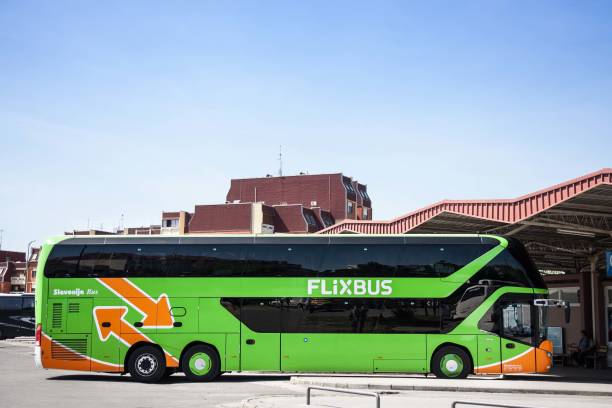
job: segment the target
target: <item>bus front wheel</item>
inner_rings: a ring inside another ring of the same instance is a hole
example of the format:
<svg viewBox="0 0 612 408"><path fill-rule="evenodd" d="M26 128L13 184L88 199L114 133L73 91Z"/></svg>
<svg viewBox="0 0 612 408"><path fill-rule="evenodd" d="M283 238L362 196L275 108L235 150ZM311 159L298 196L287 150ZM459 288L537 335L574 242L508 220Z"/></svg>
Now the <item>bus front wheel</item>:
<svg viewBox="0 0 612 408"><path fill-rule="evenodd" d="M208 381L212 381L220 375L220 361L217 352L211 347L204 345L194 345L187 350L183 356L181 366L183 372L191 380L203 382Z"/></svg>
<svg viewBox="0 0 612 408"><path fill-rule="evenodd" d="M467 377L472 371L472 364L469 355L461 348L454 346L444 346L434 354L432 361L432 372L439 378L459 379Z"/></svg>
<svg viewBox="0 0 612 408"><path fill-rule="evenodd" d="M151 383L160 381L163 377L166 371L166 367L164 354L157 348L152 346L142 346L132 352L128 361L128 370L133 379L138 381Z"/></svg>

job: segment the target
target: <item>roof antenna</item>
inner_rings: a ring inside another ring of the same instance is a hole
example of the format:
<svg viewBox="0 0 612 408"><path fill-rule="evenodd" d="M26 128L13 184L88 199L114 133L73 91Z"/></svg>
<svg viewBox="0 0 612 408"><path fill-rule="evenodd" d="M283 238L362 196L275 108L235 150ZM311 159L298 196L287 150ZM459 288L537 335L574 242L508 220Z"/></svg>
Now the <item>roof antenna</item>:
<svg viewBox="0 0 612 408"><path fill-rule="evenodd" d="M279 163L279 169L278 174L279 172L279 177L282 177L283 175L283 170L282 153L282 145L280 145L279 148L279 159L278 157Z"/></svg>

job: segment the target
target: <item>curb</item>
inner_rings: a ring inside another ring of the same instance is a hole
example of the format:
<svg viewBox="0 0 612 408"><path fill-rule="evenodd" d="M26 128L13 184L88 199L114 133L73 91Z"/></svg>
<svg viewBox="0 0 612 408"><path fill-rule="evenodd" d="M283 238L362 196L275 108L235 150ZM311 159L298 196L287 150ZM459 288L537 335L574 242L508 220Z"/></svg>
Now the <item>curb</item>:
<svg viewBox="0 0 612 408"><path fill-rule="evenodd" d="M346 389L367 389L372 390L415 391L474 392L499 393L534 394L542 394L590 396L612 396L612 391L588 391L560 389L559 390L512 388L479 387L461 386L418 385L369 384L357 384L311 380L298 377L291 377L290 383L297 385L307 385L328 387Z"/></svg>

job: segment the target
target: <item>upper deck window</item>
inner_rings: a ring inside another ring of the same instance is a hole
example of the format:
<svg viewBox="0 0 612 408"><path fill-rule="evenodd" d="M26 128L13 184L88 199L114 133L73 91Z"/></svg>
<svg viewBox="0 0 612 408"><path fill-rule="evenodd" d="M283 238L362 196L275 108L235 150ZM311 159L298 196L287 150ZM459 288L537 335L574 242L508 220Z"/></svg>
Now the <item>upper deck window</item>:
<svg viewBox="0 0 612 408"><path fill-rule="evenodd" d="M457 271L489 250L494 245L470 244L369 244L362 244L218 244L125 244L57 245L53 249L44 270L46 277L90 277L266 277L270 276L335 277L445 277ZM501 266L496 270L498 263L491 263L487 270L480 271L480 278L523 282L512 267ZM488 276L493 273L502 273L503 275Z"/></svg>

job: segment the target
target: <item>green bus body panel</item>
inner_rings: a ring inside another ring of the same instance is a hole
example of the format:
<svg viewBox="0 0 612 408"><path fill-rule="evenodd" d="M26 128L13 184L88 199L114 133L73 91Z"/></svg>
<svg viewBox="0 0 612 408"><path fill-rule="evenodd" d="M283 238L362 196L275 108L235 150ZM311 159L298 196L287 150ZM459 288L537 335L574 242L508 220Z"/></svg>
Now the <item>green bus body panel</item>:
<svg viewBox="0 0 612 408"><path fill-rule="evenodd" d="M226 342L225 365L225 371L236 370L234 371L240 370L240 333L231 333L226 335Z"/></svg>
<svg viewBox="0 0 612 408"><path fill-rule="evenodd" d="M221 304L221 297L312 297L433 298L446 298L507 247L507 240L493 236L501 243L446 278L345 278L372 281L387 281L393 291L385 295L355 294L344 296L329 292L338 278L132 278L128 281L143 292L145 297L157 302L163 295L167 296L174 325L167 327L158 326L138 327L145 318L142 311L135 307L142 299L120 297L96 278L44 279L44 266L53 246L68 237L47 240L40 251L36 296L36 322L42 326L42 331L58 343L68 345L76 339L86 340L86 353L92 360L117 365L112 371L121 371L130 345L126 339L141 336L162 347L164 351L178 361L188 345L197 342L207 343L215 347L219 353L222 371L241 370L274 371L359 372L429 372L431 358L436 349L445 344L458 344L468 350L477 367L513 358L526 351L530 346L520 345L513 349L504 349L499 337L477 329L478 321L504 293L527 293L546 294L548 290L519 287L503 287L494 292L449 334L256 333L243 324ZM121 309L125 314L115 316L111 326L117 332L105 337L95 315L97 308ZM313 279L322 282L310 294L308 281ZM162 302L157 303L157 316L167 313Z"/></svg>
<svg viewBox="0 0 612 408"><path fill-rule="evenodd" d="M478 336L477 343L476 359L475 364L477 366L488 366L496 364L501 361L501 350L500 337L493 334L483 334Z"/></svg>
<svg viewBox="0 0 612 408"><path fill-rule="evenodd" d="M426 336L418 334L354 334L350 333L342 334L325 333L319 334L297 333L282 333L281 362L282 371L348 372L373 372L377 366L379 371L389 371L391 367L399 367L397 371L416 372L426 372Z"/></svg>

